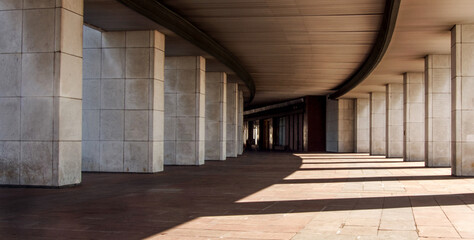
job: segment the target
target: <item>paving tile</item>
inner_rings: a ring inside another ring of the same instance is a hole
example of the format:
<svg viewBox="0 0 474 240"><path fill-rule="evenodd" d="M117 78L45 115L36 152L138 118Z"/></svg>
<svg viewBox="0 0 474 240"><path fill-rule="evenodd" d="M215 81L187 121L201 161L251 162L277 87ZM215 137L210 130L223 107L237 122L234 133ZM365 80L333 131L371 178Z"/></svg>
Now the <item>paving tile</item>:
<svg viewBox="0 0 474 240"><path fill-rule="evenodd" d="M84 173L82 185L63 189L0 188L0 237L7 239L50 239L59 236L70 239L255 239L298 239L379 240L444 239L474 239L472 224L474 220L474 179L451 177L449 168L423 168L422 162L405 162L360 154L306 154L246 152L243 156L222 161L208 162L201 167L166 166L164 172L156 174L126 174Z"/></svg>

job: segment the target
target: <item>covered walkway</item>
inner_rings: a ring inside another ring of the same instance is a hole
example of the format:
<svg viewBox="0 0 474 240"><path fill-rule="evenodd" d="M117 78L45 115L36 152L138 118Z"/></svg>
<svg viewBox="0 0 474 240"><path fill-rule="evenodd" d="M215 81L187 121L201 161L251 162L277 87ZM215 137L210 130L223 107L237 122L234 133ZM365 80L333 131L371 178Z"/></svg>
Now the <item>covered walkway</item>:
<svg viewBox="0 0 474 240"><path fill-rule="evenodd" d="M79 187L58 189L18 188L0 188L0 235L2 239L52 238L73 239L267 239L416 239L474 239L474 178L451 177L450 168L424 168L424 162L404 162L400 159L390 159L362 154L303 154L246 152L243 156L223 162L211 161L200 167L180 166L167 166L165 172L157 174L83 173L83 183Z"/></svg>

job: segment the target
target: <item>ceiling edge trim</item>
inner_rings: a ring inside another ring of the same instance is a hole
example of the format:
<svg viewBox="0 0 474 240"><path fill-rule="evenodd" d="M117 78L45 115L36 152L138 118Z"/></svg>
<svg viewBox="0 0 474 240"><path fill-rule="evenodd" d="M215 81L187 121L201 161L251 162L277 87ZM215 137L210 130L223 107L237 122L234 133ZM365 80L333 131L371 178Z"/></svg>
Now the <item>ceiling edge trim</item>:
<svg viewBox="0 0 474 240"><path fill-rule="evenodd" d="M329 95L329 99L336 99L344 95L354 88L367 78L377 66L380 62L385 54L388 48L392 38L394 32L399 9L401 0L386 0L385 10L381 26L377 37L376 42L369 55L365 61L357 71L349 78L337 87L332 90L337 91Z"/></svg>
<svg viewBox="0 0 474 240"><path fill-rule="evenodd" d="M211 37L205 33L181 16L171 10L156 0L116 0L131 9L147 17L153 21L175 33L184 39L189 41L198 47L207 52L235 72L235 73L245 84L249 90L250 96L248 103L252 101L255 95L255 85L252 77L240 62L236 56Z"/></svg>

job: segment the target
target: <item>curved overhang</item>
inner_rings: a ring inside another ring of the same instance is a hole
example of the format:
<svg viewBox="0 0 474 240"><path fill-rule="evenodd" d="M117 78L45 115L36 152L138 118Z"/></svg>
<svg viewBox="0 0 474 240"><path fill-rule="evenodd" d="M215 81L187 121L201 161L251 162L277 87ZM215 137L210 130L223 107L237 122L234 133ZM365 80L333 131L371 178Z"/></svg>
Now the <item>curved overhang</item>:
<svg viewBox="0 0 474 240"><path fill-rule="evenodd" d="M385 12L377 39L373 48L369 55L365 61L357 71L349 78L337 87L335 88L335 92L329 95L329 99L336 99L342 96L350 91L358 85L367 78L378 65L382 59L386 52L389 46L394 32L399 9L401 0L386 0Z"/></svg>
<svg viewBox="0 0 474 240"><path fill-rule="evenodd" d="M205 51L230 68L245 84L249 90L250 94L250 98L248 102L252 101L255 95L255 85L251 76L245 68L235 56L211 37L205 33L181 16L171 10L156 0L117 0L131 9L147 17L162 26L166 28Z"/></svg>

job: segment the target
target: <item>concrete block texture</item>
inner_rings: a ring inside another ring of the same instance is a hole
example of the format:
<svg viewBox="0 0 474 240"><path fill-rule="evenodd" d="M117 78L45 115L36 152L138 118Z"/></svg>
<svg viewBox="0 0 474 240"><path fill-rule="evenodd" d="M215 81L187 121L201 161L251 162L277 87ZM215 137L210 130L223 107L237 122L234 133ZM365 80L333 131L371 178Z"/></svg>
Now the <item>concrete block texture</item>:
<svg viewBox="0 0 474 240"><path fill-rule="evenodd" d="M166 57L164 68L164 121L165 127L164 136L164 163L168 165L199 165L204 164L205 158L205 150L206 104L206 85L205 62L204 58L199 56L182 56L180 57Z"/></svg>
<svg viewBox="0 0 474 240"><path fill-rule="evenodd" d="M84 98L83 119L83 128L84 142L82 150L83 158L82 171L109 172L127 172L142 173L158 172L163 170L164 106L164 94L163 71L155 71L155 69L164 69L164 46L162 33L154 31L139 31L103 32L84 26L83 30L84 42L83 94Z"/></svg>
<svg viewBox="0 0 474 240"><path fill-rule="evenodd" d="M388 158L403 158L403 144L404 140L403 135L404 131L403 126L403 93L403 84L394 83L386 85L386 150Z"/></svg>
<svg viewBox="0 0 474 240"><path fill-rule="evenodd" d="M425 165L428 167L447 167L451 166L451 79L451 55L428 55L425 58L425 125Z"/></svg>
<svg viewBox="0 0 474 240"><path fill-rule="evenodd" d="M243 116L244 108L244 104L243 91L239 91L238 111L238 155L239 155L243 154L244 148L243 150L244 142L244 120Z"/></svg>
<svg viewBox="0 0 474 240"><path fill-rule="evenodd" d="M371 92L370 95L370 155L387 155L386 144L386 92Z"/></svg>
<svg viewBox="0 0 474 240"><path fill-rule="evenodd" d="M327 147L327 151L334 152L354 152L355 142L354 143L355 136L354 132L355 122L355 99L340 99L338 100L328 100L327 105Z"/></svg>
<svg viewBox="0 0 474 240"><path fill-rule="evenodd" d="M451 71L452 117L451 121L452 125L451 139L452 145L452 156L451 160L452 168L452 174L458 176L474 176L474 125L472 120L474 116L474 96L471 91L474 91L474 72L473 61L474 49L472 46L474 42L474 25L467 24L465 25L456 25L451 31L452 35L451 48Z"/></svg>
<svg viewBox="0 0 474 240"><path fill-rule="evenodd" d="M226 109L227 97L226 93L227 83L227 75L223 72L206 72L206 85L205 118L206 116L205 125L206 140L205 143L205 160L226 160L226 155L222 153L226 153Z"/></svg>
<svg viewBox="0 0 474 240"><path fill-rule="evenodd" d="M358 153L368 153L370 149L370 136L369 138L370 132L370 103L368 98L359 98L355 100L355 117L354 121L355 121L354 151Z"/></svg>
<svg viewBox="0 0 474 240"><path fill-rule="evenodd" d="M29 1L3 1L0 5L0 62L0 113L0 173L1 171L0 184L43 186L62 186L80 183L81 179L82 100L83 26L83 1L33 1ZM93 109L93 102L88 102L87 106ZM91 121L91 115L86 118ZM91 70L90 75L96 74Z"/></svg>
<svg viewBox="0 0 474 240"><path fill-rule="evenodd" d="M404 89L404 127L405 131L404 142L404 161L425 161L425 150L424 146L425 140L425 96L424 98L425 88L424 73L405 73L403 81Z"/></svg>
<svg viewBox="0 0 474 240"><path fill-rule="evenodd" d="M238 153L238 110L239 92L237 83L227 83L227 93L226 114L227 118L226 119L226 157L237 157Z"/></svg>

